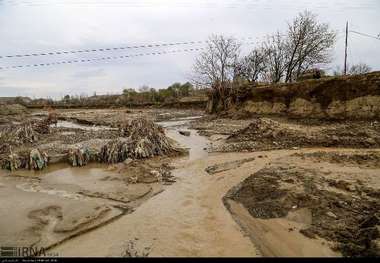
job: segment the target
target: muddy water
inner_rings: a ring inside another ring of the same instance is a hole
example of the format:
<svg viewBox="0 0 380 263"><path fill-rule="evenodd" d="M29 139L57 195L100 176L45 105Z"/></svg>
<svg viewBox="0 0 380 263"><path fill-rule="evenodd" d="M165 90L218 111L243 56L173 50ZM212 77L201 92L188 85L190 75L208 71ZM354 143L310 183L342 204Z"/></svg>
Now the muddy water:
<svg viewBox="0 0 380 263"><path fill-rule="evenodd" d="M104 167L90 165L84 169L76 168L66 168L62 165L52 165L42 172L19 171L13 172L0 171L0 183L1 187L0 196L1 203L0 210L0 243L4 245L17 246L28 246L48 247L69 238L77 233L106 222L122 214L121 210L113 207L114 202L99 198L89 198L77 192L87 188L90 181L100 186L101 178L116 175L104 170ZM102 191L97 186L96 191Z"/></svg>
<svg viewBox="0 0 380 263"><path fill-rule="evenodd" d="M178 130L189 130L177 121L166 126L167 134L190 150L190 155L174 162L175 167L174 174L177 178L177 182L168 188L162 193L153 197L139 207L132 213L124 216L112 223L64 243L53 249L61 256L118 256L127 254L157 256L258 256L257 250L248 237L244 236L240 229L222 203L222 196L233 186L249 175L238 171L224 178L209 175L204 171L208 165L218 162L224 162L234 158L240 158L248 156L239 154L233 156L228 154L210 156L205 149L208 143L207 139L198 135L196 131L190 129L191 135L187 137L179 134ZM255 170L265 165L265 161L255 164ZM131 253L131 243L133 248ZM247 154L252 156L256 154Z"/></svg>
<svg viewBox="0 0 380 263"><path fill-rule="evenodd" d="M187 148L189 151L188 161L192 161L205 158L208 154L207 149L209 143L208 139L198 134L197 131L189 129L188 126L189 121L200 117L196 116L191 118L189 117L174 121L158 122L159 125L163 126L166 130L166 134L171 138L178 142L183 148ZM179 133L180 129L182 131L189 131L191 136L184 136Z"/></svg>
<svg viewBox="0 0 380 263"><path fill-rule="evenodd" d="M115 128L111 128L107 126L103 126L99 125L98 126L94 125L93 126L89 125L78 124L73 122L60 120L57 123L57 125L53 124L50 126L53 127L72 128L94 131L103 130L116 130Z"/></svg>

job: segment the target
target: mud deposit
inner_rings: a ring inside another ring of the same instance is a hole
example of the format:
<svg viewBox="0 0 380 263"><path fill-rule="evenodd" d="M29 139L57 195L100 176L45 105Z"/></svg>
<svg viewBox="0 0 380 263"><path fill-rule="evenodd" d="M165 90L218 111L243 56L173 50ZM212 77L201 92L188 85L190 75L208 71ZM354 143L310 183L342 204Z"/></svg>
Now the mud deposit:
<svg viewBox="0 0 380 263"><path fill-rule="evenodd" d="M60 256L117 256L130 257L163 256L339 256L379 256L380 164L380 127L377 121L347 121L295 120L279 117L266 117L222 118L214 116L200 117L200 112L188 110L138 110L120 109L86 110L60 110L57 124L45 126L46 112L26 116L38 121L26 125L16 124L16 136L0 149L0 158L7 158L14 153L29 151L32 162L37 150L48 155L48 165L43 165L43 171L17 170L0 172L0 244L10 246L41 246ZM86 157L93 152L98 152L96 160ZM109 160L107 165L95 162L103 159ZM73 164L84 167L69 167Z"/></svg>
<svg viewBox="0 0 380 263"><path fill-rule="evenodd" d="M112 167L101 165L91 165L80 168L69 168L55 165L43 172L20 171L11 173L3 171L0 177L1 195L0 224L1 228L0 243L11 246L23 246L28 247L33 246L49 248L73 237L105 224L127 213L131 212L144 201L163 190L162 185L156 180L151 179L148 183L137 183L130 184L125 169L121 168L117 171ZM136 172L133 176L140 177L141 173ZM159 166L156 161L155 166ZM150 177L143 173L145 177Z"/></svg>
<svg viewBox="0 0 380 263"><path fill-rule="evenodd" d="M47 163L42 165L43 171L31 171L19 166L12 166L17 169L11 172L4 170L0 171L1 204L0 215L0 244L10 246L52 248L77 236L109 223L129 213L176 181L171 172L172 168L169 164L178 154L171 154L172 144L178 144L166 137L163 128L128 111L120 117L120 111L111 111L107 112L121 118L121 122L117 124L117 128L111 127L108 121L103 127L98 123L75 121L60 120L56 125L45 123L45 112L29 115L34 121L1 127L2 150L0 157L3 161L14 153L21 154L31 152L31 161L33 152L42 153ZM97 163L91 158L86 159L86 154L97 153L101 157L112 159L109 163L116 163L111 165ZM114 146L116 139L126 144L119 147ZM90 110L88 116L100 116L99 111L92 115ZM145 115L153 116L153 112L144 112ZM182 112L179 117L189 115ZM79 114L87 113L81 110ZM69 167L70 164L79 167ZM136 125L140 130L136 131ZM155 148L158 143L162 144Z"/></svg>
<svg viewBox="0 0 380 263"><path fill-rule="evenodd" d="M287 218L290 214L301 213L304 225L296 227L289 225L289 232L298 232L311 239L325 239L329 244L330 248L341 253L345 256L355 257L360 256L380 256L380 250L380 213L380 187L378 159L373 156L378 156L379 152L364 152L360 154L356 152L324 152L320 151L311 153L298 153L286 158L281 158L250 176L229 194L229 198L243 205L253 218L269 220ZM346 162L352 163L359 161L361 167L350 168L345 166ZM316 157L320 162L315 162ZM256 234L252 230L251 235ZM336 156L341 156L340 160Z"/></svg>
<svg viewBox="0 0 380 263"><path fill-rule="evenodd" d="M211 140L215 139L211 151L218 152L253 151L285 149L291 149L305 147L333 147L356 148L380 148L380 122L376 121L326 121L314 120L308 121L291 119L276 117L255 117L242 120L224 119L214 119L210 118L200 120L194 123L193 127L201 130L202 134L210 137Z"/></svg>

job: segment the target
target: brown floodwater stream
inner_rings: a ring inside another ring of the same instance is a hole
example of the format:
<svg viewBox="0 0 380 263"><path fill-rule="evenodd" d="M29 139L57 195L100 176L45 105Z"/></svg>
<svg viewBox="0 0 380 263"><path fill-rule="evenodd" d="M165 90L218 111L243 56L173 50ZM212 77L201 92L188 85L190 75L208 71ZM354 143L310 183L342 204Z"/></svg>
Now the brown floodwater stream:
<svg viewBox="0 0 380 263"><path fill-rule="evenodd" d="M174 160L172 164L177 168L172 172L176 177L177 181L163 192L151 198L139 206L133 213L125 215L111 223L70 240L56 247L52 251L62 256L119 256L132 253L141 256L257 256L257 250L248 237L244 236L240 229L222 203L222 198L229 188L240 181L242 176L233 176L226 181L206 173L205 169L210 163L221 162L231 159L228 155L220 155L210 156L206 149L209 142L205 137L198 135L197 131L189 129L187 124L188 120L169 121L164 124L168 136L175 140L189 150L189 155L179 159ZM178 130L190 131L190 136L179 135Z"/></svg>
<svg viewBox="0 0 380 263"><path fill-rule="evenodd" d="M132 254L142 256L258 256L258 251L248 237L244 235L223 204L222 198L229 189L249 175L238 171L225 178L210 175L204 171L206 167L215 163L225 162L235 158L242 158L248 155L214 154L208 154L207 149L209 142L207 138L198 135L197 131L188 128L189 119L158 123L165 127L167 135L189 150L189 155L181 158L174 159L172 165L176 166L172 173L178 181L159 194L151 194L139 204L134 212L121 215L116 220L75 237L68 238L62 243L48 250L61 256L119 256ZM37 184L30 182L24 182L16 183L15 192L11 193L13 201L20 197L20 211L29 210L33 208L32 194L49 194L49 200L38 198L39 202L47 202L54 203L65 211L69 211L71 206L76 207L96 207L100 204L114 205L123 201L143 196L147 193L159 193L160 189L151 189L143 184L127 186L120 184L121 176L114 172L107 170L107 166L95 164L80 168L69 167L65 164L51 165L44 172L20 172L19 176L39 177L41 181ZM100 199L88 198L75 192L84 190L101 194ZM47 233L49 226L44 229L43 235L49 237L49 242L61 238ZM184 136L178 133L179 130L190 131L190 136ZM111 197L126 198L116 201L112 198L108 198L110 193L114 193ZM259 169L265 162L256 165L255 169ZM77 210L77 216L81 216L81 209ZM30 201L25 203L25 197Z"/></svg>

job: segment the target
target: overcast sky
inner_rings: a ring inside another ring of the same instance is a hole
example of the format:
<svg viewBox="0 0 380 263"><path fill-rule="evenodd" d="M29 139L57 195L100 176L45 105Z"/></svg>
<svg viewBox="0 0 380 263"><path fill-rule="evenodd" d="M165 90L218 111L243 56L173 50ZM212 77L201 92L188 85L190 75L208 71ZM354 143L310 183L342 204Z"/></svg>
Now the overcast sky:
<svg viewBox="0 0 380 263"><path fill-rule="evenodd" d="M305 9L315 12L321 21L329 23L333 29L338 30L338 42L334 51L334 62L328 66L343 65L345 21L349 21L352 30L374 35L380 34L380 0L215 0L34 0L0 0L0 56L86 49L109 48L126 46L206 40L210 34L222 34L240 39L250 37L259 41L266 35L285 28L288 21ZM114 60L107 60L73 64L0 70L0 96L60 97L66 94L96 94L120 93L123 88L137 88L142 85L148 85L157 89L166 87L174 82L187 82L197 51L154 56L143 56ZM202 44L146 48L49 56L0 58L0 67L57 62L61 61L97 58L201 47ZM349 63L365 62L375 70L380 70L380 41L350 33L349 42ZM245 51L254 45L244 45Z"/></svg>

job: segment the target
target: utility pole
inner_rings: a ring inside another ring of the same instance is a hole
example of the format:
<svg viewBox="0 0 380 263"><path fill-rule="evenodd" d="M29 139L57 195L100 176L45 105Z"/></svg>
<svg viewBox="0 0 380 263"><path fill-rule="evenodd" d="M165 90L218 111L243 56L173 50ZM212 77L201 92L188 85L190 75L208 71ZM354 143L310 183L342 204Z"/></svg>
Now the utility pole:
<svg viewBox="0 0 380 263"><path fill-rule="evenodd" d="M346 26L346 30L345 45L345 53L344 68L344 75L348 74L347 73L347 57L348 41L348 22L347 20Z"/></svg>

